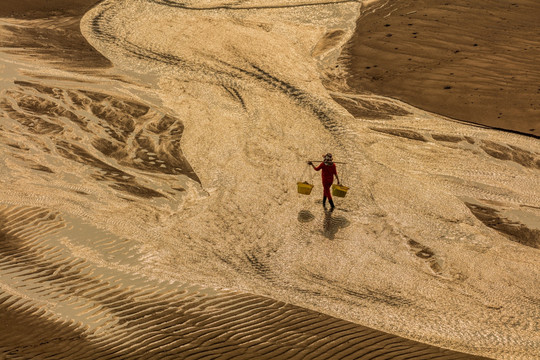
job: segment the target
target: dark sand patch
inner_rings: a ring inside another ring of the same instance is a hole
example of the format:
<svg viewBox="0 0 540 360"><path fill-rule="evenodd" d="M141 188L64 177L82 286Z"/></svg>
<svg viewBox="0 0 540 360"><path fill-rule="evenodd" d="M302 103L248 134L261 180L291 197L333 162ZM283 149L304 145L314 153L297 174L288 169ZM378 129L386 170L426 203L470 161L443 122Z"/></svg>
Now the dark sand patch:
<svg viewBox="0 0 540 360"><path fill-rule="evenodd" d="M92 155L80 146L61 140L57 142L57 150L59 154L66 158L94 168L96 171L90 176L99 181L112 181L115 183L108 185L113 189L126 192L133 195L144 198L165 197L163 194L147 187L138 184L134 176L108 164Z"/></svg>
<svg viewBox="0 0 540 360"><path fill-rule="evenodd" d="M123 191L130 194L143 198L147 198L148 199L152 198L165 197L164 195L159 192L144 186L139 185L135 183L135 184L128 183L124 181L109 185L112 188L116 190Z"/></svg>
<svg viewBox="0 0 540 360"><path fill-rule="evenodd" d="M316 57L323 54L327 51L335 47L336 44L345 36L345 32L342 30L333 30L326 33L320 41L316 45L312 52L312 56Z"/></svg>
<svg viewBox="0 0 540 360"><path fill-rule="evenodd" d="M11 115L9 116L19 122L23 126L27 128L28 131L34 134L56 134L60 133L64 130L62 126L46 120L40 117L26 114L19 110L14 108L6 99L0 99L0 109Z"/></svg>
<svg viewBox="0 0 540 360"><path fill-rule="evenodd" d="M414 131L405 129L392 129L384 128L370 127L370 129L378 132L409 139L414 140L420 141L427 142L426 138L422 135Z"/></svg>
<svg viewBox="0 0 540 360"><path fill-rule="evenodd" d="M0 6L0 17L11 17L31 19L62 15L83 16L90 8L103 0L18 0L2 0L2 6Z"/></svg>
<svg viewBox="0 0 540 360"><path fill-rule="evenodd" d="M466 140L463 138L458 136L439 134L432 134L432 138L437 141L450 142L456 143Z"/></svg>
<svg viewBox="0 0 540 360"><path fill-rule="evenodd" d="M48 167L43 165L38 164L34 164L36 165L31 166L31 169L48 173L53 173L55 172Z"/></svg>
<svg viewBox="0 0 540 360"><path fill-rule="evenodd" d="M380 3L374 4L372 8L365 9L357 24L357 30L344 52L343 61L348 62L349 73L348 84L360 92L367 91L399 99L418 107L456 119L540 136L540 37L538 33L538 20L540 16L540 2L528 0L496 1L480 0L476 1L398 0L390 2L373 12Z"/></svg>
<svg viewBox="0 0 540 360"><path fill-rule="evenodd" d="M13 148L15 148L21 150L28 151L29 149L29 148L19 144L9 143L5 144Z"/></svg>
<svg viewBox="0 0 540 360"><path fill-rule="evenodd" d="M411 113L396 104L393 104L387 101L374 99L365 99L340 96L331 94L332 98L339 104L345 108L348 112L356 118L369 119L385 119L389 120L396 116L403 116L408 115Z"/></svg>
<svg viewBox="0 0 540 360"><path fill-rule="evenodd" d="M0 39L0 45L6 52L29 57L39 57L60 68L75 70L105 68L112 67L111 62L94 49L81 34L79 25L82 15L100 1L92 0L65 1L61 0L51 1L38 1L24 0L20 1L4 0L0 9L0 17L10 17L24 19L26 21L17 21L12 25L2 25L4 34Z"/></svg>
<svg viewBox="0 0 540 360"><path fill-rule="evenodd" d="M139 102L100 92L62 88L24 81L15 81L19 88L7 92L6 98L0 99L0 109L5 111L7 116L17 121L31 133L61 136L64 131L74 125L91 136L91 143L94 149L128 167L147 171L173 175L183 174L194 180L200 181L183 155L180 144L184 128L180 119L170 116ZM101 169L110 174L122 172L114 168L106 169L103 162L98 163L96 158L89 149L80 149L76 157L84 163ZM77 145L66 145L63 139L61 149L78 149ZM84 150L86 155L80 157Z"/></svg>
<svg viewBox="0 0 540 360"><path fill-rule="evenodd" d="M506 160L513 161L525 167L531 168L535 168L540 169L540 157L539 155L515 146L500 144L492 141L486 140L482 140L480 146L488 155L501 160Z"/></svg>
<svg viewBox="0 0 540 360"><path fill-rule="evenodd" d="M0 99L0 110L5 118L19 123L18 132L27 135L46 135L49 143L54 144L54 148L43 150L49 152L53 149L59 156L83 165L81 170L88 171L88 175L95 180L106 182L108 186L116 190L143 198L166 197L163 193L147 186L143 186L137 178L139 174L132 170L143 170L147 172L171 175L185 175L196 181L200 181L183 155L180 145L184 127L180 120L139 102L104 93L82 90L61 88L38 83L17 81L18 87L5 91L4 97ZM21 159L28 163L28 167L42 172L55 173L56 169L25 159ZM65 134L82 131L88 136L89 142L78 142L76 138L66 139ZM13 149L23 149L20 145L11 143Z"/></svg>
<svg viewBox="0 0 540 360"><path fill-rule="evenodd" d="M540 248L540 230L528 228L522 223L512 221L500 216L498 210L488 207L470 203L465 203L465 204L477 218L487 226L501 233L510 240L521 244L527 246L535 248Z"/></svg>
<svg viewBox="0 0 540 360"><path fill-rule="evenodd" d="M443 269L441 263L436 259L434 251L428 247L425 246L415 240L409 239L407 243L409 247L411 252L418 258L426 262L426 263L436 275L441 275Z"/></svg>

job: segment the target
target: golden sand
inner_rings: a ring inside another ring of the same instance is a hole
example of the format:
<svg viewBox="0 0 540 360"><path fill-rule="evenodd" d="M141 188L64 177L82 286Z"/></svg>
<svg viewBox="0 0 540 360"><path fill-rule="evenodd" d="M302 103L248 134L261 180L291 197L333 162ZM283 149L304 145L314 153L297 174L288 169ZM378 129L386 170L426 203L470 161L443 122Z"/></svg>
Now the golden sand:
<svg viewBox="0 0 540 360"><path fill-rule="evenodd" d="M348 83L358 91L367 91L396 98L426 110L464 121L540 136L540 67L537 60L540 56L540 44L538 34L538 19L540 15L540 4L536 1L493 1L483 0L471 2L463 0L447 2L431 0L423 1L400 0L377 3L367 8L358 20L357 30L347 46L342 60L348 63Z"/></svg>
<svg viewBox="0 0 540 360"><path fill-rule="evenodd" d="M539 356L538 279L540 215L540 149L537 139L454 122L391 98L354 92L344 84L339 52L353 34L363 5L357 2L225 1L104 1L85 14L81 22L82 34L108 61L84 45L65 48L68 61L60 62L63 52L3 48L0 63L0 148L0 226L1 328L0 352L7 358L166 358L369 358L429 358L468 359L475 355L501 359L532 359ZM345 185L351 188L334 213L324 213L319 199L321 187L313 172L302 175L306 159L314 159L329 151L348 165L337 168ZM72 13L45 19L2 19L1 40L15 45L14 35L68 31L73 36L74 26L56 28L54 23L73 24ZM310 197L295 193L297 181L313 180L315 187Z"/></svg>

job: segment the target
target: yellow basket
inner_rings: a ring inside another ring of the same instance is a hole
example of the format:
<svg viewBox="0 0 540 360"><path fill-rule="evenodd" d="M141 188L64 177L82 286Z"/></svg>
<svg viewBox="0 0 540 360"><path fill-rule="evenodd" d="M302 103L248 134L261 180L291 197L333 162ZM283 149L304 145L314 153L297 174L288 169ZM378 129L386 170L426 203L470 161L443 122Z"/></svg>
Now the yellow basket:
<svg viewBox="0 0 540 360"><path fill-rule="evenodd" d="M314 186L306 182L299 182L297 183L298 193L306 195L310 195L311 192Z"/></svg>
<svg viewBox="0 0 540 360"><path fill-rule="evenodd" d="M338 197L345 197L349 189L350 188L345 186L334 184L332 186L332 195Z"/></svg>

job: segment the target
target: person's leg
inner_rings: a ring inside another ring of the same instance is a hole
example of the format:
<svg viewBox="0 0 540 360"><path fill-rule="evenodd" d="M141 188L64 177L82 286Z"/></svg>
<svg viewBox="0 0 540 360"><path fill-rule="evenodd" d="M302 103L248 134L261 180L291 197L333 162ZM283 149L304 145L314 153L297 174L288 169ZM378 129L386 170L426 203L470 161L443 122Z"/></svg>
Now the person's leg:
<svg viewBox="0 0 540 360"><path fill-rule="evenodd" d="M335 205L334 205L332 197L331 196L328 198L329 202L330 205L332 210L335 208Z"/></svg>
<svg viewBox="0 0 540 360"><path fill-rule="evenodd" d="M331 184L329 184L323 183L323 206L327 205L326 204L326 198L331 199L330 188Z"/></svg>
<svg viewBox="0 0 540 360"><path fill-rule="evenodd" d="M327 197L325 196L323 196L323 207L326 207L326 203Z"/></svg>

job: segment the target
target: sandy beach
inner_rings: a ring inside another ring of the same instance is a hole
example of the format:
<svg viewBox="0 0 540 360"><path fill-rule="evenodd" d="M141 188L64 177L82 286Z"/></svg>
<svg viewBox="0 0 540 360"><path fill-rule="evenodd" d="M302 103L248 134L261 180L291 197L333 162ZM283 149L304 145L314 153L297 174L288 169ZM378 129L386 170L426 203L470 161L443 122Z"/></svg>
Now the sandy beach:
<svg viewBox="0 0 540 360"><path fill-rule="evenodd" d="M450 90L436 87L447 80L436 60L435 37L417 40L443 18L462 21L481 18L458 4L445 10L433 2L405 2L210 0L175 1L155 0L57 1L9 1L0 10L0 330L0 359L164 359L536 359L540 354L538 290L540 251L540 147L536 137L453 121L445 116L535 135L537 119L534 106L520 109L537 79L531 57L514 55L500 60L504 80L517 68L527 72L527 80L519 76L503 92L516 94L514 106L505 105L505 116L495 122L490 114L498 100L498 76L471 77L470 72L496 57L502 44L495 38L477 42L485 58L468 51L460 25L445 26L443 49L463 42L460 52L477 62L457 61ZM306 161L332 151L343 183L351 188L345 198L335 198L337 208L333 213L322 209L319 173L306 171ZM525 41L527 17L509 18L520 41ZM474 110L463 106L463 96L473 85L479 88ZM395 65L414 52L416 71L400 72ZM296 193L297 180L316 184L311 196ZM379 50L395 39L399 40L404 53ZM494 18L507 10L501 5L492 5ZM533 14L535 3L515 2ZM480 111L486 118L461 118ZM405 38L413 25L418 38ZM404 86L409 82L422 92ZM480 29L480 21L469 32Z"/></svg>

